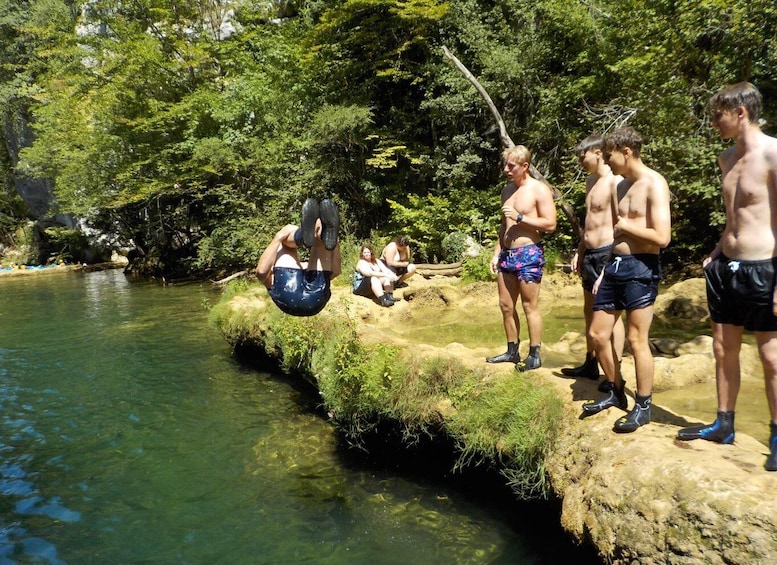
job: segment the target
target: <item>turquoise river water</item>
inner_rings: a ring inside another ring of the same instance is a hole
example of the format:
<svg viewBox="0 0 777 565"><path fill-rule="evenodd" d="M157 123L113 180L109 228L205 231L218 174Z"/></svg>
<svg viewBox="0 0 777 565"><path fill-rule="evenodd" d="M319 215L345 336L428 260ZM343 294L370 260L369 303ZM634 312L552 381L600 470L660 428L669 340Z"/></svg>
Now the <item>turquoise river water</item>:
<svg viewBox="0 0 777 565"><path fill-rule="evenodd" d="M14 277L0 282L0 564L21 563L344 564L563 563L597 563L590 549L576 547L561 532L553 505L520 505L445 481L368 461L342 446L331 426L316 409L314 396L283 376L260 372L236 361L224 339L207 323L208 308L219 296L209 283L164 287L154 283L130 283L119 270L84 274Z"/></svg>

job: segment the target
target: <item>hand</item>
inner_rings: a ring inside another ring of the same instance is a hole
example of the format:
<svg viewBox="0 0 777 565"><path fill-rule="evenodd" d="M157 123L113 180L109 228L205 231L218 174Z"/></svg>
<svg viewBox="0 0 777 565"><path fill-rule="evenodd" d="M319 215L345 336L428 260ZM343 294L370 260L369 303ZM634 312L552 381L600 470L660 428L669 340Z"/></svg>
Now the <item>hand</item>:
<svg viewBox="0 0 777 565"><path fill-rule="evenodd" d="M614 237L618 237L618 236L628 232L631 224L631 220L622 216L618 215L617 220L613 227L613 233Z"/></svg>
<svg viewBox="0 0 777 565"><path fill-rule="evenodd" d="M501 210L504 217L516 221L520 213L513 207L509 205L504 205Z"/></svg>
<svg viewBox="0 0 777 565"><path fill-rule="evenodd" d="M498 256L494 256L490 262L489 266L492 274L497 274L498 270L497 268L498 266L498 260L499 260Z"/></svg>
<svg viewBox="0 0 777 565"><path fill-rule="evenodd" d="M592 290L592 294L595 295L598 293L598 290L604 277L604 270L603 268L601 272L599 275L593 285Z"/></svg>
<svg viewBox="0 0 777 565"><path fill-rule="evenodd" d="M573 273L577 273L578 269L579 255L577 251L576 250L572 257L570 262L571 270Z"/></svg>

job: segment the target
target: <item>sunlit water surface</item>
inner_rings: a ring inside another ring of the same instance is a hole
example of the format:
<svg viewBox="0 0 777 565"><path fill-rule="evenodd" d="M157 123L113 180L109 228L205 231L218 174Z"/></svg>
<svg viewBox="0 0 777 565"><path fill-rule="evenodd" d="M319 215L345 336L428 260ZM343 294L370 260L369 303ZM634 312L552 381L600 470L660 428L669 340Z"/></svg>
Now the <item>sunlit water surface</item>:
<svg viewBox="0 0 777 565"><path fill-rule="evenodd" d="M535 522L533 515L519 516L520 510L498 509L444 483L427 481L353 463L342 451L330 425L310 407L313 401L283 378L239 366L221 336L207 324L207 307L219 298L209 284L164 287L151 283L129 283L120 271L0 279L0 564L15 563L354 563L522 563L591 562L591 552L579 552L558 532L541 523L524 532L514 524Z"/></svg>

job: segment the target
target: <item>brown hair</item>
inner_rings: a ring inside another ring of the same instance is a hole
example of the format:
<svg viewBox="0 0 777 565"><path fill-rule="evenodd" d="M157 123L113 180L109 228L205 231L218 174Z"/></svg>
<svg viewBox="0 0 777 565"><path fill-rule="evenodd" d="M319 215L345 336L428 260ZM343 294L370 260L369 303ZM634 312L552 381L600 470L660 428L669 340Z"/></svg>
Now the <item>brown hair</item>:
<svg viewBox="0 0 777 565"><path fill-rule="evenodd" d="M373 246L367 245L369 244L365 244L361 246L359 254L359 259L363 258L361 256L364 250L364 249L368 249L371 253L371 258L370 262L373 264L377 264L377 259L374 251L372 247Z"/></svg>
<svg viewBox="0 0 777 565"><path fill-rule="evenodd" d="M633 155L639 158L642 145L642 136L637 130L630 126L626 126L618 129L607 135L604 141L604 146L605 150L612 151L613 149L620 150L627 147L632 150Z"/></svg>
<svg viewBox="0 0 777 565"><path fill-rule="evenodd" d="M748 112L748 118L751 123L758 123L760 119L763 105L761 93L751 82L740 82L723 88L709 99L709 107L714 110L719 109L731 111L742 105Z"/></svg>
<svg viewBox="0 0 777 565"><path fill-rule="evenodd" d="M594 134L587 137L580 142L575 148L575 152L578 154L586 152L590 150L594 150L598 149L600 150L604 148L604 137L598 134Z"/></svg>

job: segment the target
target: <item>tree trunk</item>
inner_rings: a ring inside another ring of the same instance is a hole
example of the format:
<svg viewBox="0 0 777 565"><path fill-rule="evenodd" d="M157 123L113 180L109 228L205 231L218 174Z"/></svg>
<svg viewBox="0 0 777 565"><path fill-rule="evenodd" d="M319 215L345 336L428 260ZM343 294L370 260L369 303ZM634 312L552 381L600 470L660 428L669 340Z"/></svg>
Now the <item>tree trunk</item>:
<svg viewBox="0 0 777 565"><path fill-rule="evenodd" d="M446 57L453 62L457 69L469 80L482 96L492 113L499 128L501 141L504 148L508 148L515 145L508 133L505 125L500 113L487 92L474 76L446 46L442 46L443 52ZM549 183L545 177L538 171L534 165L530 164L529 174L533 177L547 185L550 189L554 198L565 214L577 235L582 233L580 224L572 207L563 197L559 190Z"/></svg>

